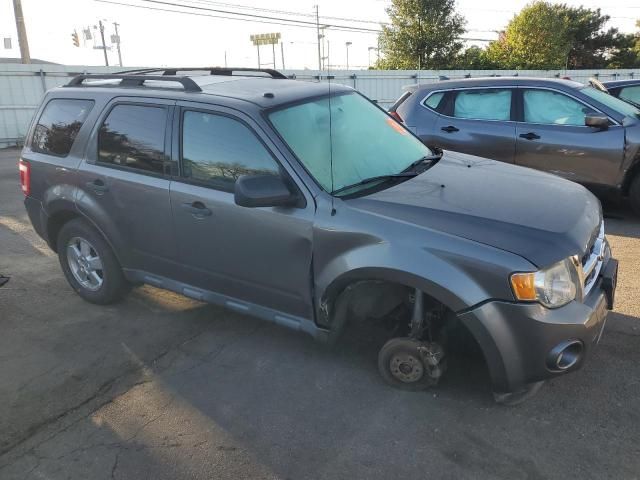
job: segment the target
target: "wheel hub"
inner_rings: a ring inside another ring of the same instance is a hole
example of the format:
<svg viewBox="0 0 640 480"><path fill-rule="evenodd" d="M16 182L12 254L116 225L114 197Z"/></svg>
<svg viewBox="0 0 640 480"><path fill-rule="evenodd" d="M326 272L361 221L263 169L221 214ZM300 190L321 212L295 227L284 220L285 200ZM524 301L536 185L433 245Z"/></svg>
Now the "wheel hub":
<svg viewBox="0 0 640 480"><path fill-rule="evenodd" d="M102 286L104 279L102 261L92 244L85 239L78 237L73 237L68 243L66 248L68 265L74 278L82 287L92 291L96 291Z"/></svg>
<svg viewBox="0 0 640 480"><path fill-rule="evenodd" d="M411 383L416 382L421 379L424 374L424 370L422 362L420 359L407 353L401 353L393 356L390 360L390 370L392 375L399 380L405 383Z"/></svg>

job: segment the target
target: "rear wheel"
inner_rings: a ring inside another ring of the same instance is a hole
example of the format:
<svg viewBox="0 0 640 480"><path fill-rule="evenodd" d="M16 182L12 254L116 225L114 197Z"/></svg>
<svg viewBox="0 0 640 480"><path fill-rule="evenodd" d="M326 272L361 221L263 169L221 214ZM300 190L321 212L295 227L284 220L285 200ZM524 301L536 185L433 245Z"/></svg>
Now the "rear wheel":
<svg viewBox="0 0 640 480"><path fill-rule="evenodd" d="M629 198L631 206L636 215L640 216L640 172L632 179L629 189Z"/></svg>
<svg viewBox="0 0 640 480"><path fill-rule="evenodd" d="M129 285L115 256L107 243L97 231L82 219L74 219L65 224L59 232L57 243L59 260L67 281L82 298L89 302L97 304L108 304L116 302L128 291Z"/></svg>

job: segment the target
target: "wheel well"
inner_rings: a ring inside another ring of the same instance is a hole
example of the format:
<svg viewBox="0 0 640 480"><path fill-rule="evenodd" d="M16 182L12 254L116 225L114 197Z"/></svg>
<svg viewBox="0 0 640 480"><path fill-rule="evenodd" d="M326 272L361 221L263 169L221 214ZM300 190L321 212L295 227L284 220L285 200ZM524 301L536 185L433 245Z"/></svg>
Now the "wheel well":
<svg viewBox="0 0 640 480"><path fill-rule="evenodd" d="M347 285L335 298L333 302L320 304L330 328L332 337L337 338L342 332L347 324L353 321L376 320L383 321L388 327L403 329L410 324L415 294L415 287L387 280L358 280ZM449 308L436 299L424 293L425 309L429 311L441 311L442 322L458 319L455 313Z"/></svg>
<svg viewBox="0 0 640 480"><path fill-rule="evenodd" d="M50 217L47 223L47 237L52 250L57 253L57 241L59 232L65 224L74 219L81 217L78 213L68 210L63 210Z"/></svg>

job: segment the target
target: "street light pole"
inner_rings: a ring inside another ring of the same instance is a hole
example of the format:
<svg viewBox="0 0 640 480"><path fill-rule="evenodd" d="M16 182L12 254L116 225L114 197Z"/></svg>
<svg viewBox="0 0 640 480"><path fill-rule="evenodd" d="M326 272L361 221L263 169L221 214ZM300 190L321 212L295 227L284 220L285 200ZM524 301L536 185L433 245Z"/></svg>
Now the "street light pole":
<svg viewBox="0 0 640 480"><path fill-rule="evenodd" d="M318 67L320 73L322 70L322 64L321 43L320 45L321 39L319 21L319 9L317 4L313 7L315 8L316 20L317 43L318 55Z"/></svg>
<svg viewBox="0 0 640 480"><path fill-rule="evenodd" d="M352 42L348 41L345 43L346 49L346 69L349 70L349 48L352 44Z"/></svg>

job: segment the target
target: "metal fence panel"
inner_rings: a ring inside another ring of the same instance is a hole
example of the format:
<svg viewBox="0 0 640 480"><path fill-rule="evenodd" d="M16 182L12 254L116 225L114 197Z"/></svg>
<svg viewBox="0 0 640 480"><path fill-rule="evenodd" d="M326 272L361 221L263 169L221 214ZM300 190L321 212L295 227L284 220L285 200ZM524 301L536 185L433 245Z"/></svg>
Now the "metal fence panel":
<svg viewBox="0 0 640 480"><path fill-rule="evenodd" d="M418 83L422 84L435 82L444 77L455 79L467 77L500 76L567 77L585 83L591 76L606 80L640 77L640 69L620 70L563 70L545 71L541 70L519 71L492 70L478 71L469 70L405 71L360 70L320 72L313 70L286 70L282 72L301 81L329 81L353 87L385 108L389 107L401 94L404 86ZM32 116L45 92L49 89L67 83L72 76L82 73L112 73L120 71L122 67L92 67L88 66L0 64L0 148L21 142L24 137Z"/></svg>

